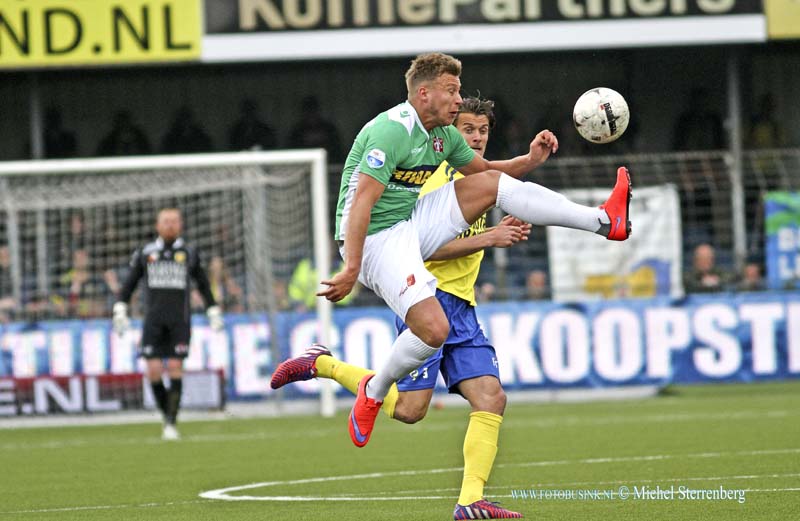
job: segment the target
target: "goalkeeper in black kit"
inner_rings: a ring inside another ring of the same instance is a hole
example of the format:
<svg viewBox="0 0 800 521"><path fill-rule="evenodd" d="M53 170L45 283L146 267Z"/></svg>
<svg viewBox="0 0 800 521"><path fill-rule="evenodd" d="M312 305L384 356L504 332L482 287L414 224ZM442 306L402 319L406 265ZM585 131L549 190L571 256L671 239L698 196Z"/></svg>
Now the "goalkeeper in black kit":
<svg viewBox="0 0 800 521"><path fill-rule="evenodd" d="M120 291L117 302L113 305L113 329L120 337L129 329L128 304L140 279L144 278L144 317L140 354L147 360L147 375L152 387L154 398L164 417L163 440L176 440L181 437L175 426L179 408L182 389L183 360L187 357L190 343L191 321L190 298L192 289L190 279L194 280L205 303L210 326L215 330L221 330L224 326L221 311L212 294L206 273L201 265L198 253L181 238L182 218L180 210L173 208L159 210L156 223L157 239L136 250L133 254L130 265L131 270ZM162 380L164 358L166 359L170 385L168 391Z"/></svg>

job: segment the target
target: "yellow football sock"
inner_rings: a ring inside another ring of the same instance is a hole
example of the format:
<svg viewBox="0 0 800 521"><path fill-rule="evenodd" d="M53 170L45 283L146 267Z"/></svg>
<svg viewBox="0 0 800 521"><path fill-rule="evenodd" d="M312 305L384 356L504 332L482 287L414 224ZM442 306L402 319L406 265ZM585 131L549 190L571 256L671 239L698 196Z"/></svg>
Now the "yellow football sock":
<svg viewBox="0 0 800 521"><path fill-rule="evenodd" d="M470 413L470 419L463 446L464 462L464 472L461 491L458 501L459 505L468 505L483 498L484 487L489 477L497 451L497 444L502 417L492 413L480 411Z"/></svg>
<svg viewBox="0 0 800 521"><path fill-rule="evenodd" d="M348 364L330 356L323 355L317 358L316 363L317 373L317 377L328 378L334 380L355 395L360 381L365 375L375 372L365 368ZM396 384L393 384L383 401L382 410L392 419L398 398L398 392Z"/></svg>
<svg viewBox="0 0 800 521"><path fill-rule="evenodd" d="M381 410L390 418L393 418L394 413L397 402L399 397L399 393L396 384L392 384L387 394L384 398Z"/></svg>
<svg viewBox="0 0 800 521"><path fill-rule="evenodd" d="M318 357L315 362L315 366L317 370L317 377L332 379L332 371L336 364L341 363L331 356L323 355Z"/></svg>

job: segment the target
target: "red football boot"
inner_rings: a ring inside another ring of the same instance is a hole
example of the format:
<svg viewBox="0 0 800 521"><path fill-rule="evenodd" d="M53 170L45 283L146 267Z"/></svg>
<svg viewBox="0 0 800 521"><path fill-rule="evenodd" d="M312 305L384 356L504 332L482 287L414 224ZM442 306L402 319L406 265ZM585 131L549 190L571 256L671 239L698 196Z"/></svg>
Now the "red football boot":
<svg viewBox="0 0 800 521"><path fill-rule="evenodd" d="M349 416L349 431L352 442L358 447L364 447L368 442L377 416L383 402L367 397L366 392L366 387L369 380L375 375L371 373L363 377L359 383L355 402Z"/></svg>
<svg viewBox="0 0 800 521"><path fill-rule="evenodd" d="M631 233L631 223L629 219L629 205L632 194L631 187L630 173L626 167L619 167L617 171L617 179L616 184L611 194L604 204L600 205L601 209L605 210L608 215L610 220L610 224L602 226L600 233L606 236L608 240L623 241L627 239Z"/></svg>

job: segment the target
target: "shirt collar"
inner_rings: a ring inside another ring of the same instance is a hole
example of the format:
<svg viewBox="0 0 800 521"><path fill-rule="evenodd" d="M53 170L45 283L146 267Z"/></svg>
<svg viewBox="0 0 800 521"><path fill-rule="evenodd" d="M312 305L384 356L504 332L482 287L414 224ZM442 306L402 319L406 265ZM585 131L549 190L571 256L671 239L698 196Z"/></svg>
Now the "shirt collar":
<svg viewBox="0 0 800 521"><path fill-rule="evenodd" d="M427 137L429 137L429 134L422 123L416 110L410 102L407 100L404 102L406 107L410 112L413 116L414 120L418 126Z"/></svg>
<svg viewBox="0 0 800 521"><path fill-rule="evenodd" d="M171 248L179 248L183 246L184 242L182 238L183 237L179 237L172 243ZM165 244L164 239L159 236L158 238L157 236L156 244L160 249L164 249L166 245Z"/></svg>

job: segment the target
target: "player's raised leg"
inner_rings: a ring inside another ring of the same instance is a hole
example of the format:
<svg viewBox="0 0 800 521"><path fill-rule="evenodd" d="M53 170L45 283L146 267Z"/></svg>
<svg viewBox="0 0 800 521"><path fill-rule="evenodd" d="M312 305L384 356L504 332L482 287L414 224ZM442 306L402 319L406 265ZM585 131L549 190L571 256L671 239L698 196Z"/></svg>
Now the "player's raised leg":
<svg viewBox="0 0 800 521"><path fill-rule="evenodd" d="M312 378L327 378L335 381L355 395L360 381L374 371L338 360L326 347L314 343L297 357L288 359L278 365L271 378L271 388L278 389L289 383L308 380ZM384 398L381 409L388 417L409 424L417 423L425 417L432 398L441 359L441 352L438 351L421 366L392 385Z"/></svg>
<svg viewBox="0 0 800 521"><path fill-rule="evenodd" d="M397 381L396 386L399 392L397 401L392 418L404 423L411 424L419 422L426 416L433 394L443 357L442 349L440 349L421 365ZM407 328L406 324L397 319L398 330L402 332Z"/></svg>
<svg viewBox="0 0 800 521"><path fill-rule="evenodd" d="M379 369L375 375L368 375L363 378L359 385L355 403L351 412L349 426L352 441L356 446L363 447L368 443L377 413L385 397L394 383L421 365L439 350L448 336L449 324L440 304L427 284L423 284L417 291L417 297L422 299L411 305L404 317L409 328L398 336L394 343L389 357L383 367Z"/></svg>
<svg viewBox="0 0 800 521"><path fill-rule="evenodd" d="M392 418L406 424L414 424L424 419L428 411L433 394L433 387L426 389L404 391L400 382L398 383L399 394ZM434 384L436 377L434 372Z"/></svg>
<svg viewBox="0 0 800 521"><path fill-rule="evenodd" d="M314 378L327 378L335 381L355 395L357 391L359 382L366 376L374 373L374 371L347 363L335 358L327 348L318 344L313 344L297 357L288 359L278 365L272 376L270 384L274 390L293 382L304 381ZM383 401L382 409L389 417L393 417L394 409L398 399L397 386L391 386Z"/></svg>
<svg viewBox="0 0 800 521"><path fill-rule="evenodd" d="M617 172L616 183L607 201L598 208L584 206L574 203L561 194L534 183L520 181L498 171L488 171L455 181L456 195L465 220L472 223L490 208L496 205L508 213L534 225L548 226L553 225L583 230L600 234L611 240L624 240L628 238L630 229L629 204L631 193L631 185L629 171L624 167L620 167Z"/></svg>
<svg viewBox="0 0 800 521"><path fill-rule="evenodd" d="M289 383L309 380L316 377L318 373L317 362L320 356L332 356L330 351L325 347L319 344L311 344L300 356L288 359L278 365L272 375L270 384L272 389L278 389Z"/></svg>

